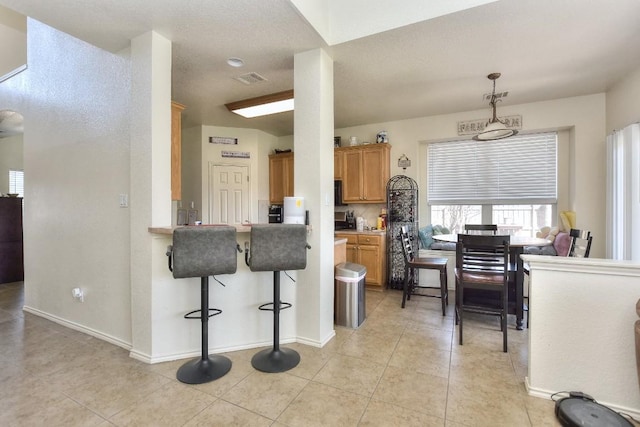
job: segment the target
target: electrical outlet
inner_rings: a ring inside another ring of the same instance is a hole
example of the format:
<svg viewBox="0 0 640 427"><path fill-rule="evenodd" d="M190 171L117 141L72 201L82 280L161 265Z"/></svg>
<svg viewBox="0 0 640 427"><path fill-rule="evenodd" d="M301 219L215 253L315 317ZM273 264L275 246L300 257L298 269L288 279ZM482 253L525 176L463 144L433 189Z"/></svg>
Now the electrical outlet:
<svg viewBox="0 0 640 427"><path fill-rule="evenodd" d="M128 206L128 194L120 194L119 197L119 206L122 208L127 208Z"/></svg>
<svg viewBox="0 0 640 427"><path fill-rule="evenodd" d="M72 291L72 295L75 299L79 299L81 301L79 302L84 302L84 293L82 289L80 288L73 288Z"/></svg>

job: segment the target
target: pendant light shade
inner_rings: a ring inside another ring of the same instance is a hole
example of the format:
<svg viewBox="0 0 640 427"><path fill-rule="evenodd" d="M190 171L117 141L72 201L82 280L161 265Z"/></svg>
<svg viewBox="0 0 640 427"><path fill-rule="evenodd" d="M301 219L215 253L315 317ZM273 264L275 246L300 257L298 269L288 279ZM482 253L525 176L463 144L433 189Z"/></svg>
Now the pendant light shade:
<svg viewBox="0 0 640 427"><path fill-rule="evenodd" d="M501 73L492 73L487 76L493 83L493 89L490 101L490 105L492 108L492 118L482 132L472 138L475 140L482 141L497 140L507 138L518 134L517 130L509 129L497 118L496 107L497 99L495 93L495 80L500 77Z"/></svg>

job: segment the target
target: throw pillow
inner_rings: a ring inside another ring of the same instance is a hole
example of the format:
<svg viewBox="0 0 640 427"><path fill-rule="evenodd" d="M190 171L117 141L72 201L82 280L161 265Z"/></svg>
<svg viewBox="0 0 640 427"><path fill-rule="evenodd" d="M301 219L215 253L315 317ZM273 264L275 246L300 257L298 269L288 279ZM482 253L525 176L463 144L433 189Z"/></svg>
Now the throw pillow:
<svg viewBox="0 0 640 427"><path fill-rule="evenodd" d="M428 225L419 229L419 238L421 246L421 248L428 249L430 248L434 241L432 237L433 235L433 229L432 225Z"/></svg>
<svg viewBox="0 0 640 427"><path fill-rule="evenodd" d="M576 220L576 213L573 211L564 211L560 213L560 216L563 227L563 231L568 231L573 228L575 228Z"/></svg>
<svg viewBox="0 0 640 427"><path fill-rule="evenodd" d="M553 245L555 249L558 256L567 256L569 250L570 242L570 237L568 233L564 232L559 232L554 240Z"/></svg>

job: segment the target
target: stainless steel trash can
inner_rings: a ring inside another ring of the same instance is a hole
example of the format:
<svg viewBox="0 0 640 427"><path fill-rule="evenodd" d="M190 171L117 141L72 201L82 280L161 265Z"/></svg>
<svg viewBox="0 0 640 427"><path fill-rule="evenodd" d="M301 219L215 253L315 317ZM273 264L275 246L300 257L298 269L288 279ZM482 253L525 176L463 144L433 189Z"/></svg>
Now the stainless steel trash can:
<svg viewBox="0 0 640 427"><path fill-rule="evenodd" d="M364 322L366 316L365 309L365 285L366 267L362 265L348 262L339 264L335 268L335 284L334 305L335 325L357 328Z"/></svg>

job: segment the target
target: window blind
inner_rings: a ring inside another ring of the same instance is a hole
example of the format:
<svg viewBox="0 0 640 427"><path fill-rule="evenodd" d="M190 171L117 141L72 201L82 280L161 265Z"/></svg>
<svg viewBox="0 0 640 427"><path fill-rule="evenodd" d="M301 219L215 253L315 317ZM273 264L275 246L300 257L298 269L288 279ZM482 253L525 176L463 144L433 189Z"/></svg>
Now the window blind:
<svg viewBox="0 0 640 427"><path fill-rule="evenodd" d="M17 193L20 197L24 197L24 172L19 170L9 170L9 187L10 193Z"/></svg>
<svg viewBox="0 0 640 427"><path fill-rule="evenodd" d="M540 134L520 135L501 140L491 141L475 141L471 140L431 143L427 147L428 204L447 204L553 204L557 202L557 133L541 133Z"/></svg>

